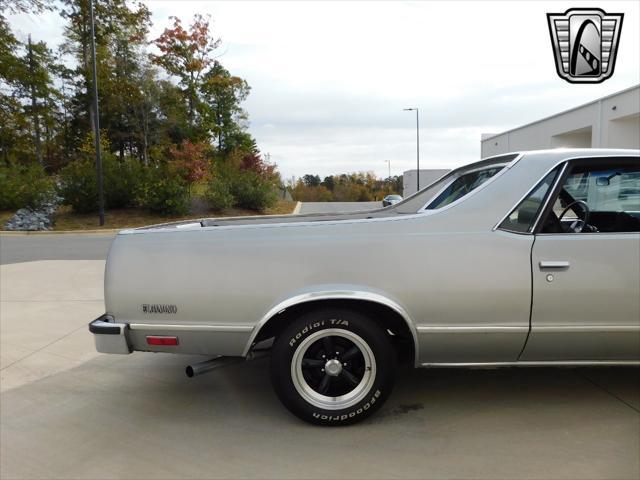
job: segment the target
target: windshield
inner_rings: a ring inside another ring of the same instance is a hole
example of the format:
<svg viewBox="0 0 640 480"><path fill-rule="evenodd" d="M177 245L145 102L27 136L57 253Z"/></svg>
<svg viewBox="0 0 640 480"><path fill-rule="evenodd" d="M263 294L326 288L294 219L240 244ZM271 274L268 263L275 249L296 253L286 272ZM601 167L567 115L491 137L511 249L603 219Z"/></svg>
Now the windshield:
<svg viewBox="0 0 640 480"><path fill-rule="evenodd" d="M504 168L504 164L483 169L477 170L461 175L448 185L426 208L428 210L441 208L463 197L480 186Z"/></svg>

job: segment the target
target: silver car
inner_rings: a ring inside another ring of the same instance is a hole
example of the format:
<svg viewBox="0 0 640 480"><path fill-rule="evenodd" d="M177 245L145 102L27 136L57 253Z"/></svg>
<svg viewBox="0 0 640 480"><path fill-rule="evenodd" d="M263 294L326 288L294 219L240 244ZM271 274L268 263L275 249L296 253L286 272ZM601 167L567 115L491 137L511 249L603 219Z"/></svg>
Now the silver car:
<svg viewBox="0 0 640 480"><path fill-rule="evenodd" d="M200 354L210 359L187 368L192 375L208 370L227 358L250 358L262 352L270 353L272 385L285 406L298 417L315 424L336 425L358 422L378 410L391 393L398 365L421 367L477 367L563 365L640 365L640 195L640 160L638 150L561 149L500 155L454 170L412 196L391 207L354 213L219 219L167 224L123 231L114 240L107 260L105 280L106 313L90 324L98 351L108 353L140 351Z"/></svg>
<svg viewBox="0 0 640 480"><path fill-rule="evenodd" d="M384 207L393 205L398 203L402 201L403 200L402 196L393 194L390 194L383 198L382 205Z"/></svg>

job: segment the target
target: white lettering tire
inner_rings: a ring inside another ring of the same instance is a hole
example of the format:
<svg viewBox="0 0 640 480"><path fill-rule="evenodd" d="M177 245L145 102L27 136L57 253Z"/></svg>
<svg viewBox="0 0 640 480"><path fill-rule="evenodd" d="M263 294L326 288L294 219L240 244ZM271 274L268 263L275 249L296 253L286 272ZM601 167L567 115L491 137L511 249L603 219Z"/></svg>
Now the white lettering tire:
<svg viewBox="0 0 640 480"><path fill-rule="evenodd" d="M295 320L275 341L271 358L271 377L274 388L282 403L295 415L308 422L320 425L344 425L356 423L368 417L380 408L390 394L394 385L396 368L396 353L390 343L388 334L373 321L355 311L344 309L323 309L308 313Z"/></svg>

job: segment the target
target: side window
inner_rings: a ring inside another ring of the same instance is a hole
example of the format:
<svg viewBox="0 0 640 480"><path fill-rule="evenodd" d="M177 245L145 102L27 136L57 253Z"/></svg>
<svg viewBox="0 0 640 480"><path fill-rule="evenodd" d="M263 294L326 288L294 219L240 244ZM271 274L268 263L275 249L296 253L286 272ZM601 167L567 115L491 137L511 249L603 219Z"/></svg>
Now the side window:
<svg viewBox="0 0 640 480"><path fill-rule="evenodd" d="M566 176L543 225L542 233L555 233L640 232L640 162L615 162L584 164L578 164L572 168Z"/></svg>
<svg viewBox="0 0 640 480"><path fill-rule="evenodd" d="M544 200L549 192L555 180L558 173L558 169L554 169L537 185L525 199L521 201L518 205L500 225L499 228L505 230L523 233L530 231L543 206Z"/></svg>
<svg viewBox="0 0 640 480"><path fill-rule="evenodd" d="M441 208L461 198L477 188L503 169L503 165L470 172L462 175L457 178L425 208L429 210Z"/></svg>

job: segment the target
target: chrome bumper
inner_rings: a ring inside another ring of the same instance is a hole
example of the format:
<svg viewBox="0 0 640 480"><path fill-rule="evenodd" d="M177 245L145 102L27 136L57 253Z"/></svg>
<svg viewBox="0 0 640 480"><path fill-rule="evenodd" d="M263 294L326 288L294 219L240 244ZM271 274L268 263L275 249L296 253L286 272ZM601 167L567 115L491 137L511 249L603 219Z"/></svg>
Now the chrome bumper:
<svg viewBox="0 0 640 480"><path fill-rule="evenodd" d="M128 337L128 324L120 323L116 323L114 319L110 315L105 314L92 321L89 325L89 331L94 334L96 350L101 353L120 354L129 354L132 350L129 344Z"/></svg>

